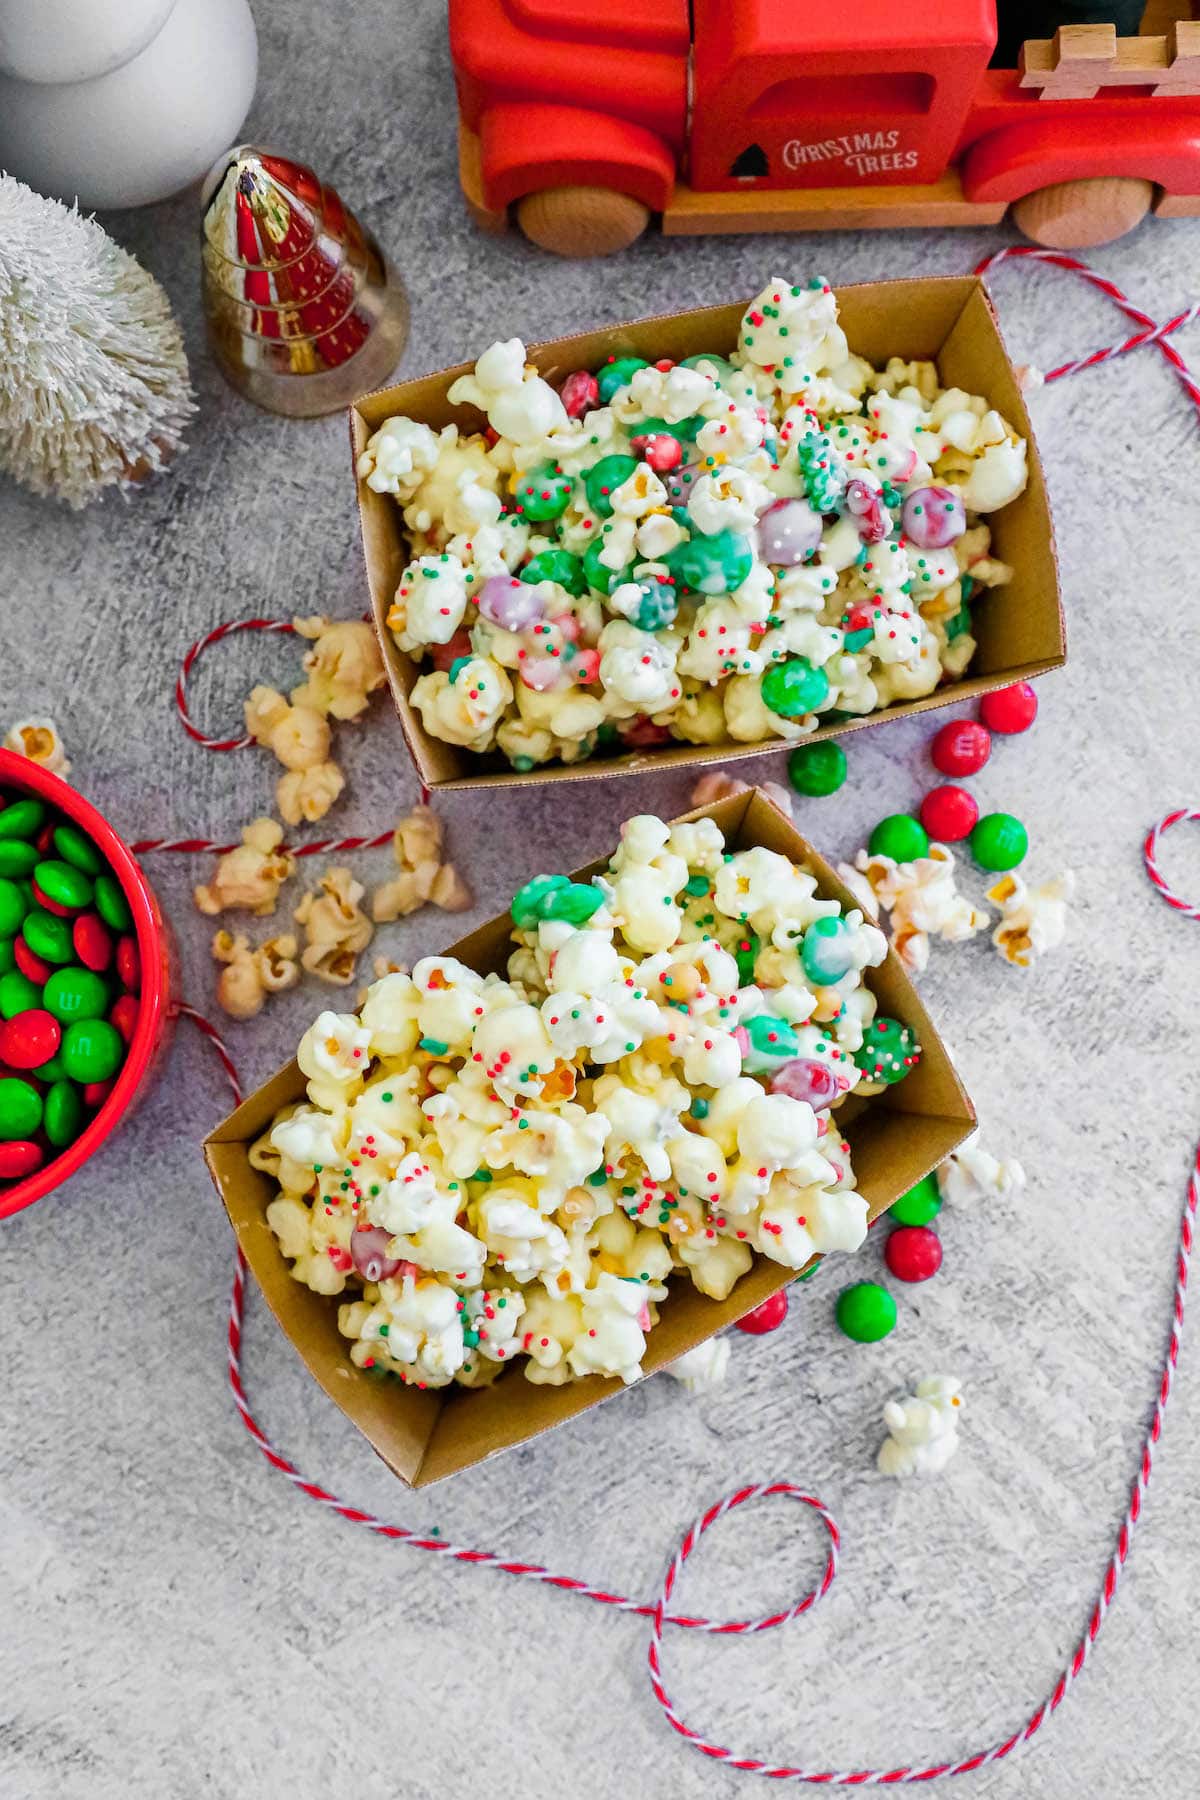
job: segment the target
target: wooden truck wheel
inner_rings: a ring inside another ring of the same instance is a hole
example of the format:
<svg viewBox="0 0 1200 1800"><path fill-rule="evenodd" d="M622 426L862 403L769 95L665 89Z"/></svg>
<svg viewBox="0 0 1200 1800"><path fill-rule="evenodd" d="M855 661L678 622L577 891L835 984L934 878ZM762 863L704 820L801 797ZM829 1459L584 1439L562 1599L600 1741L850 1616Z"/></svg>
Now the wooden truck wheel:
<svg viewBox="0 0 1200 1800"><path fill-rule="evenodd" d="M1048 248L1071 249L1101 245L1128 233L1143 219L1151 204L1154 192L1153 183L1140 178L1100 177L1067 181L1038 189L1015 203L1012 216L1019 229L1034 242Z"/></svg>
<svg viewBox="0 0 1200 1800"><path fill-rule="evenodd" d="M641 235L650 217L649 208L636 199L616 191L595 186L581 185L551 188L527 196L518 203L517 214L521 229L532 242L549 251L568 257L590 257L610 254L628 247Z"/></svg>

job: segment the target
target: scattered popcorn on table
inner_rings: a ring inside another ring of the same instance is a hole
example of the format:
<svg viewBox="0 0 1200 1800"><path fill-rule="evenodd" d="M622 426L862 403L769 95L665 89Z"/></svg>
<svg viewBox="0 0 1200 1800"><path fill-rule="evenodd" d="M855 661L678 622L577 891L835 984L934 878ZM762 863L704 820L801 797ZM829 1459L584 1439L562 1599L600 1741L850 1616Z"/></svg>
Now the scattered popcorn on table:
<svg viewBox="0 0 1200 1800"><path fill-rule="evenodd" d="M705 1392L722 1384L726 1378L731 1351L729 1339L723 1335L708 1339L666 1366L664 1372L679 1382L691 1393Z"/></svg>
<svg viewBox="0 0 1200 1800"><path fill-rule="evenodd" d="M376 923L389 922L410 914L430 902L447 912L467 911L474 899L453 864L443 861L443 826L437 815L428 806L418 806L400 820L393 838L393 851L400 874L376 889L371 900L371 915Z"/></svg>
<svg viewBox="0 0 1200 1800"><path fill-rule="evenodd" d="M870 1095L905 1077L921 1055L909 1029L881 1016L862 974L886 956L884 936L858 912L819 895L809 871L760 846L729 853L712 819L670 827L648 814L627 821L606 873L585 883L539 874L514 895L508 976L482 975L450 957L423 957L410 973L389 969L367 989L358 1014L322 1013L298 1047L309 1100L283 1110L252 1154L280 1185L267 1215L297 1278L322 1293L351 1292L338 1317L355 1362L424 1386L479 1385L518 1361L530 1381L555 1385L594 1373L635 1381L672 1274L723 1300L759 1254L798 1269L815 1253L859 1247L868 1223L835 1113L848 1094ZM301 910L311 935L317 917L362 933L361 892L334 870ZM434 827L418 814L400 827L406 854L432 851ZM715 1379L721 1348L708 1345L691 1374Z"/></svg>
<svg viewBox="0 0 1200 1800"><path fill-rule="evenodd" d="M65 781L69 777L71 766L57 727L49 718L32 718L19 721L10 728L3 741L3 748L27 758Z"/></svg>
<svg viewBox="0 0 1200 1800"><path fill-rule="evenodd" d="M331 868L322 877L317 890L306 893L292 916L304 928L306 943L300 957L303 969L332 985L348 985L354 980L358 955L372 941L373 925L359 904L366 891L347 868Z"/></svg>
<svg viewBox="0 0 1200 1800"><path fill-rule="evenodd" d="M750 791L750 784L733 777L722 769L707 771L698 781L692 791L689 804L693 807L706 806L718 800ZM794 819L793 799L788 789L773 780L765 780L758 783L759 788L788 819Z"/></svg>
<svg viewBox="0 0 1200 1800"><path fill-rule="evenodd" d="M280 888L295 873L295 860L289 852L281 848L283 837L282 826L268 817L260 817L242 830L242 846L228 852L219 859L211 883L193 888L194 903L202 913L213 916L230 909L248 909L260 917L274 913Z"/></svg>
<svg viewBox="0 0 1200 1800"><path fill-rule="evenodd" d="M1023 1165L1013 1157L1001 1162L980 1147L976 1129L937 1170L937 1181L941 1200L955 1207L969 1207L980 1201L1019 1197L1027 1184Z"/></svg>
<svg viewBox="0 0 1200 1800"><path fill-rule="evenodd" d="M744 313L736 350L692 355L676 366L626 356L567 375L558 392L528 364L518 338L491 346L448 395L486 414L487 437L393 416L371 438L358 463L358 477L401 507L411 550L387 619L400 650L433 664L414 684L411 700L431 735L481 753L497 750L518 770L673 741L700 744L806 738L833 715L858 715L923 695L964 672L975 650L970 607L1013 572L992 556L985 516L1011 503L1026 486L1026 444L985 398L942 387L934 364L892 361L880 372L849 351L829 286L819 278L800 286L773 279Z"/></svg>
<svg viewBox="0 0 1200 1800"><path fill-rule="evenodd" d="M363 620L333 621L319 614L309 617L295 617L292 622L297 635L312 641L313 646L305 655L302 663L308 680L291 691L291 703L343 721L356 719L368 706L370 695L386 682L386 673L373 627Z"/></svg>
<svg viewBox="0 0 1200 1800"><path fill-rule="evenodd" d="M1068 904L1074 895L1075 879L1071 870L1061 876L1030 889L1017 874L1004 874L987 892L987 898L1001 909L1001 921L992 934L992 942L1009 963L1022 968L1028 968L1036 957L1058 946L1066 935Z"/></svg>
<svg viewBox="0 0 1200 1800"><path fill-rule="evenodd" d="M218 979L216 991L218 1002L226 1013L239 1020L251 1019L260 1012L269 993L289 990L300 982L301 968L296 958L298 946L295 936L287 934L273 938L254 948L242 933L235 936L221 929L214 936L211 947L213 958L224 966Z"/></svg>
<svg viewBox="0 0 1200 1800"><path fill-rule="evenodd" d="M324 816L344 788L344 777L338 765L330 759L331 731L324 714L307 705L292 705L276 690L263 686L255 686L244 707L247 733L258 743L272 752L287 772L277 782L276 797L280 813L286 823L314 822Z"/></svg>
<svg viewBox="0 0 1200 1800"><path fill-rule="evenodd" d="M883 1474L897 1478L940 1473L958 1449L958 1421L961 1404L961 1385L957 1379L946 1375L935 1375L918 1382L915 1394L900 1402L890 1401L884 1406L883 1419L889 1433L878 1453L877 1466Z"/></svg>
<svg viewBox="0 0 1200 1800"><path fill-rule="evenodd" d="M927 855L899 864L888 856L859 851L854 866L840 864L837 873L872 917L878 917L881 907L890 913L892 946L910 973L919 974L927 967L932 936L948 942L967 941L990 922L988 915L959 893L954 880L955 859L945 844L931 843Z"/></svg>

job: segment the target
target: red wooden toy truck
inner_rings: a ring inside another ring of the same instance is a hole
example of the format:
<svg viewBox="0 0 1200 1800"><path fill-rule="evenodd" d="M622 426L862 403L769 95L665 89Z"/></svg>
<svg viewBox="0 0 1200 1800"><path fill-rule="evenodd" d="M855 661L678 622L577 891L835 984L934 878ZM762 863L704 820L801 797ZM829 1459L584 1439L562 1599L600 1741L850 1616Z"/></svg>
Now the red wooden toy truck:
<svg viewBox="0 0 1200 1800"><path fill-rule="evenodd" d="M1106 241L1129 230L1150 210L1167 217L1200 214L1200 29L1186 0L1149 0L1138 36L1118 38L1112 25L1075 24L1023 45L1018 69L989 68L997 40L995 0L842 0L610 0L450 0L451 44L460 101L460 176L471 214L485 230L505 230L511 208L526 235L545 248L569 255L605 254L632 243L656 211L667 234L995 223L1011 205L1018 227L1041 244L1072 248Z"/></svg>

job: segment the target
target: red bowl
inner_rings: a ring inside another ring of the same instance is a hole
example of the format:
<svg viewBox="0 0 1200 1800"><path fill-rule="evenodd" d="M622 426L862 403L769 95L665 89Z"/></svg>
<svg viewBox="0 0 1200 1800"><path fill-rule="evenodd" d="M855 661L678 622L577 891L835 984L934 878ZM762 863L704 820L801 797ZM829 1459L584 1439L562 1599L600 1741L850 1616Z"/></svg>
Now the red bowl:
<svg viewBox="0 0 1200 1800"><path fill-rule="evenodd" d="M23 1210L68 1180L127 1118L154 1080L169 1043L178 1011L172 938L151 887L129 849L98 811L63 780L26 758L0 748L0 792L22 791L47 802L84 831L102 853L120 884L133 916L142 970L138 1018L132 1042L110 1095L80 1136L54 1158L27 1177L0 1188L0 1220Z"/></svg>

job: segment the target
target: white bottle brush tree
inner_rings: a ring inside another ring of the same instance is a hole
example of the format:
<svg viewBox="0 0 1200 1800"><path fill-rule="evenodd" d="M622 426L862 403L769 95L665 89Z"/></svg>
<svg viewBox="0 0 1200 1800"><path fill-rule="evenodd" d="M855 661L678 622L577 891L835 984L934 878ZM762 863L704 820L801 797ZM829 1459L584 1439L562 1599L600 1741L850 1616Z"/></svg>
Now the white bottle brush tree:
<svg viewBox="0 0 1200 1800"><path fill-rule="evenodd" d="M180 447L182 431L194 408L181 332L161 286L94 221L0 173L0 469L40 494L51 494L80 508L111 486L128 487L168 464Z"/></svg>

